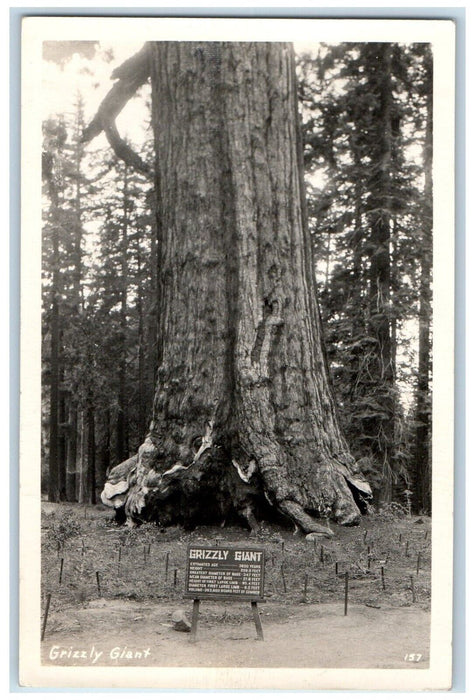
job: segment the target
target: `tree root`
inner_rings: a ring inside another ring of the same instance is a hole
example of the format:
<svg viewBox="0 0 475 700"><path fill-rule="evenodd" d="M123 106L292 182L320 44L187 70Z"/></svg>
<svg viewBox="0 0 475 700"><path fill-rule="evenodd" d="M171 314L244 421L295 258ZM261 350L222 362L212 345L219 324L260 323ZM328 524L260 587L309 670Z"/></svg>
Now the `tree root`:
<svg viewBox="0 0 475 700"><path fill-rule="evenodd" d="M285 497L286 489L282 489L282 497L270 496L266 490L266 473L261 473L257 462L251 460L252 467L244 473L235 460L224 458L221 452L213 447L212 424L208 424L200 446L191 462L186 466L178 463L160 472L157 463L157 450L150 436L139 449L138 458L132 458L112 469L101 495L103 503L114 508L123 508L128 521L142 522L147 520L170 525L173 521L199 523L201 512L206 522L212 512L217 522L221 522L233 511L246 521L252 531L259 530L258 514L268 512L269 504L289 518L297 528L306 534L315 533L329 537L334 535L332 529L315 519L295 497ZM354 525L359 522L360 514L349 487L346 474L340 473L346 469L340 466L333 472L326 472L325 479L330 493L330 479L337 485L335 501L327 504L337 522L344 525ZM357 483L362 486L366 486L365 482Z"/></svg>
<svg viewBox="0 0 475 700"><path fill-rule="evenodd" d="M326 535L330 537L334 535L333 531L328 527L323 526L320 524L305 511L296 501L287 500L279 502L278 507L284 514L289 516L301 529L305 533L315 532Z"/></svg>
<svg viewBox="0 0 475 700"><path fill-rule="evenodd" d="M240 510L240 514L247 522L250 528L254 532L259 529L259 525L254 514L253 508L248 503L244 508Z"/></svg>

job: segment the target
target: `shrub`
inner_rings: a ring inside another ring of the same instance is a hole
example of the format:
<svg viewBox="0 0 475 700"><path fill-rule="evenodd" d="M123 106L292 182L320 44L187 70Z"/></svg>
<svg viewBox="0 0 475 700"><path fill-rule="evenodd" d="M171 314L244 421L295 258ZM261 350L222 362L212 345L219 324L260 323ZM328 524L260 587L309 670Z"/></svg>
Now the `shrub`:
<svg viewBox="0 0 475 700"><path fill-rule="evenodd" d="M409 515L406 507L396 502L390 502L392 503L385 504L381 506L377 513L377 517L384 520L389 521L400 520L405 518Z"/></svg>
<svg viewBox="0 0 475 700"><path fill-rule="evenodd" d="M50 536L56 544L64 545L65 542L81 533L81 524L74 514L72 510L66 510L60 517L57 523L53 522L49 532Z"/></svg>

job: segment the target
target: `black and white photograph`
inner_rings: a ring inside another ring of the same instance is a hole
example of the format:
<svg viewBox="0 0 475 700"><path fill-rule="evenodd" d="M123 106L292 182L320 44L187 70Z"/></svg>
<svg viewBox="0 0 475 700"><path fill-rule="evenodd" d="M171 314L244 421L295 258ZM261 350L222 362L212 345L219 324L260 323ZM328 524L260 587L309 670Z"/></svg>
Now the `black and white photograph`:
<svg viewBox="0 0 475 700"><path fill-rule="evenodd" d="M22 226L20 516L20 684L32 687L210 688L440 690L451 686L453 462L454 24L446 20L285 20L35 17L22 21Z"/></svg>

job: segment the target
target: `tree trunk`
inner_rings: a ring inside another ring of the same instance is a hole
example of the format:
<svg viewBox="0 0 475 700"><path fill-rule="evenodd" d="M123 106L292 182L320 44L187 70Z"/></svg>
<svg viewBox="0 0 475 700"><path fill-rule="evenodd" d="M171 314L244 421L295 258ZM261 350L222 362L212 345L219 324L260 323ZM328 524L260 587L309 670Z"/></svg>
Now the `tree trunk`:
<svg viewBox="0 0 475 700"><path fill-rule="evenodd" d="M76 105L74 140L74 172L73 176L74 188L72 251L72 266L71 275L72 279L71 300L72 304L70 322L74 328L83 310L83 291L82 280L83 274L82 248L83 228L82 223L83 211L82 188L83 175L81 170L84 153L84 147L81 143L81 138L84 125L83 100L78 94ZM75 399L77 392L77 384L73 383L68 393L68 428L66 436L66 500L72 502L77 500L77 475L76 470L78 434L78 409Z"/></svg>
<svg viewBox="0 0 475 700"><path fill-rule="evenodd" d="M159 230L156 184L149 195L150 207L152 212L151 221L151 243L150 258L151 293L152 301L150 307L147 311L148 315L147 322L147 354L149 359L147 366L151 371L154 381L156 368L158 336L158 316L157 312L158 292L158 279L159 275L158 260ZM155 380L151 386L155 385Z"/></svg>
<svg viewBox="0 0 475 700"><path fill-rule="evenodd" d="M314 517L331 515L342 524L356 524L372 491L358 472L339 428L325 362L315 290L314 270L304 208L303 174L298 132L296 91L292 48L281 44L157 43L150 44L153 116L158 170L158 218L160 222L159 311L160 352L158 378L150 431L135 460L129 460L124 481L122 464L112 470L103 495L105 500L126 494L125 511L130 518L190 524L216 520L238 512L254 527L256 517L274 507L307 531L332 532L318 524Z"/></svg>
<svg viewBox="0 0 475 700"><path fill-rule="evenodd" d="M128 403L126 383L127 379L127 303L128 281L128 255L129 251L128 230L129 209L128 204L128 171L126 166L124 170L122 207L123 206L120 248L121 272L121 300L120 323L121 353L119 371L118 410L116 436L116 455L118 460L125 460L128 456Z"/></svg>
<svg viewBox="0 0 475 700"><path fill-rule="evenodd" d="M56 291L55 272L53 274L53 298L51 308L51 338L50 383L50 407L49 430L49 478L48 497L49 501L55 502L59 501L59 310L57 298L58 292Z"/></svg>
<svg viewBox="0 0 475 700"><path fill-rule="evenodd" d="M87 411L87 485L85 502L96 504L96 452L95 429L95 416L94 407L92 401L89 401Z"/></svg>
<svg viewBox="0 0 475 700"><path fill-rule="evenodd" d="M68 421L68 400L67 391L64 384L64 370L61 370L60 375L59 408L58 412L59 420L58 453L58 483L59 501L67 501L67 443ZM63 346L62 341L60 346Z"/></svg>
<svg viewBox="0 0 475 700"><path fill-rule="evenodd" d="M138 375L137 379L138 393L138 414L137 418L138 432L141 441L144 437L146 432L146 410L145 369L144 329L143 298L140 283L137 287L136 307L138 327L138 336L137 340L138 348ZM140 281L142 272L142 263L140 247L140 241L137 237L137 277Z"/></svg>
<svg viewBox="0 0 475 700"><path fill-rule="evenodd" d="M431 512L431 470L430 447L431 419L430 388L431 360L431 330L432 293L431 288L432 252L432 204L433 194L432 177L433 155L433 112L432 93L429 88L427 102L427 119L424 150L424 200L419 299L419 344L418 373L416 393L416 410L415 414L416 428L414 458L414 507L416 511ZM430 52L426 59L427 80L432 84L432 58Z"/></svg>
<svg viewBox="0 0 475 700"><path fill-rule="evenodd" d="M47 171L49 173L47 177L51 202L53 223L52 228L52 267L51 312L50 331L51 335L50 346L50 406L49 429L49 474L48 497L49 501L57 502L60 500L59 477L59 430L60 396L60 375L61 371L60 362L60 311L59 307L60 293L59 227L58 218L59 205L57 188L54 173Z"/></svg>
<svg viewBox="0 0 475 700"><path fill-rule="evenodd" d="M76 468L77 446L77 407L70 402L69 409L69 417L68 421L69 425L68 432L66 466L66 500L72 502L76 501Z"/></svg>
<svg viewBox="0 0 475 700"><path fill-rule="evenodd" d="M391 59L392 48L390 44L378 44L375 48L376 53L374 59L373 67L375 74L370 82L370 87L379 103L374 115L374 140L371 155L371 170L373 174L369 182L371 195L369 199L371 236L370 291L370 334L376 342L370 365L370 370L374 384L385 393L385 407L384 414L367 419L365 432L374 436L373 453L382 474L382 485L378 495L378 502L387 503L392 500L393 476L391 463L394 443L394 369L392 359L391 324L391 259L390 252L391 230L390 212L391 208L390 187L390 175L392 151L392 133L391 118L392 114Z"/></svg>
<svg viewBox="0 0 475 700"><path fill-rule="evenodd" d="M77 452L77 477L76 481L77 499L78 503L83 503L87 502L87 440L86 423L84 415L84 410L80 410L78 416L78 428L79 448Z"/></svg>

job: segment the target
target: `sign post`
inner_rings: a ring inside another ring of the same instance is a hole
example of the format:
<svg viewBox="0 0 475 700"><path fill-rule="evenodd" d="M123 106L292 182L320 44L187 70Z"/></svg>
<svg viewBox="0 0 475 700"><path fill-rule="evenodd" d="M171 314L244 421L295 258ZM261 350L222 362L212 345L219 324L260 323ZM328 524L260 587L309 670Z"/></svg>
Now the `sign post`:
<svg viewBox="0 0 475 700"><path fill-rule="evenodd" d="M200 601L204 599L227 600L237 600L250 602L258 639L264 639L257 603L264 600L264 587L265 551L259 548L237 547L221 547L194 545L189 545L188 550L185 584L185 597L193 599L193 609L190 641L194 642L196 638Z"/></svg>

